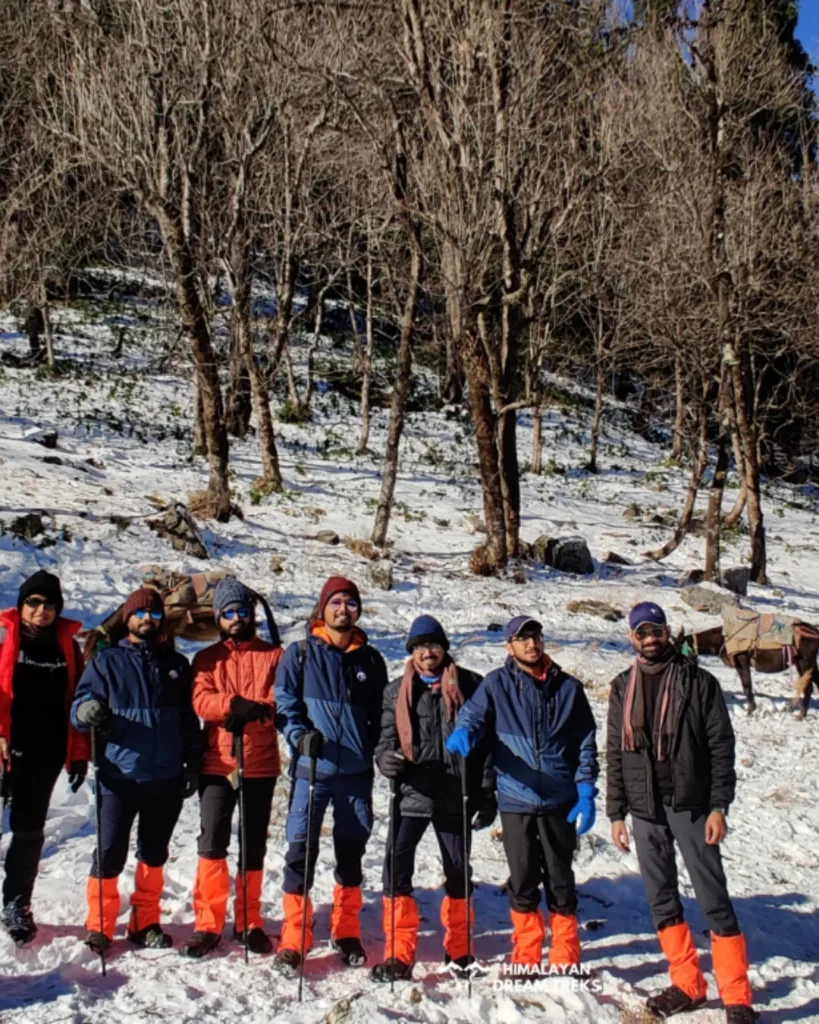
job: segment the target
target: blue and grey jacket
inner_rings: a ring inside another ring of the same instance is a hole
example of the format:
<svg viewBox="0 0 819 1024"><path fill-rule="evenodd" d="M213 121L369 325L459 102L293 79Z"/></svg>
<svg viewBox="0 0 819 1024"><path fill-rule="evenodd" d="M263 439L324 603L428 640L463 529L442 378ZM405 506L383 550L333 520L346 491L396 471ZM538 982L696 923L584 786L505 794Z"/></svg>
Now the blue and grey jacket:
<svg viewBox="0 0 819 1024"><path fill-rule="evenodd" d="M374 750L379 737L382 699L388 672L383 658L367 641L366 634L356 629L352 645L343 651L321 637L321 623L314 623L306 640L288 647L276 671L275 685L276 723L291 748L291 775L306 778L309 773L309 759L295 752L296 745L303 734L315 728L322 733L325 743L316 767L318 777L345 775L373 774Z"/></svg>
<svg viewBox="0 0 819 1024"><path fill-rule="evenodd" d="M169 647L133 644L125 638L116 646L98 652L85 669L76 690L71 709L71 721L79 731L89 731L89 726L77 720L77 709L90 698L104 702L112 714L105 735L105 748L101 756L100 771L103 781L114 782L124 779L140 783L168 780L182 776L184 765L195 765L200 761L204 746L199 721L192 708L190 667L186 658Z"/></svg>
<svg viewBox="0 0 819 1024"><path fill-rule="evenodd" d="M524 813L547 813L569 808L577 801L577 783L595 783L598 775L595 721L582 684L553 663L542 682L520 669L510 656L503 667L488 674L472 697L460 710L456 725L467 730L474 746L485 734L493 737L494 762L500 811Z"/></svg>

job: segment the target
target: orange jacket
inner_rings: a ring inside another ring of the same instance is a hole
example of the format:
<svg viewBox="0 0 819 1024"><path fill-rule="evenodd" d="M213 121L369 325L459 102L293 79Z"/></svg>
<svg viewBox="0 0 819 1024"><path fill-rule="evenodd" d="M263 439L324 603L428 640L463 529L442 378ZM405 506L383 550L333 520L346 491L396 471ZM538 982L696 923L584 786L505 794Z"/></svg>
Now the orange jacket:
<svg viewBox="0 0 819 1024"><path fill-rule="evenodd" d="M13 695L13 677L20 650L20 614L16 607L0 611L0 736L11 742L11 711ZM83 666L83 659L74 637L81 628L81 622L60 617L57 621L57 641L66 660L68 680L65 697L66 713L70 708L77 682ZM90 760L90 737L80 733L69 724L67 737L65 766L68 771L73 761Z"/></svg>
<svg viewBox="0 0 819 1024"><path fill-rule="evenodd" d="M271 703L275 715L273 688L275 671L284 649L257 638L238 644L229 639L221 641L197 653L192 664L193 677L192 700L194 711L206 724L207 748L201 768L203 774L228 775L236 768L237 762L232 753L233 734L221 727L229 712L232 696L239 695L249 700ZM245 776L250 777L280 776L281 769L277 732L272 718L264 722L250 722L244 729Z"/></svg>

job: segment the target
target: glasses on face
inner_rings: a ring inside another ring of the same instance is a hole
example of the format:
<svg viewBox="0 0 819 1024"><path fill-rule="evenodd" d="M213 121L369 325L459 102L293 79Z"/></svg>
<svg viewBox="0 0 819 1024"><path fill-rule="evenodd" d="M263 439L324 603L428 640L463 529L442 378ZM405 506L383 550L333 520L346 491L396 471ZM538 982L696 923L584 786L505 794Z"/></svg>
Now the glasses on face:
<svg viewBox="0 0 819 1024"><path fill-rule="evenodd" d="M529 632L512 637L513 642L524 644L530 641L537 643L541 643L543 639L542 633L538 631L539 632Z"/></svg>
<svg viewBox="0 0 819 1024"><path fill-rule="evenodd" d="M149 616L152 621L158 622L163 619L163 612L143 609L138 609L133 612L133 614L138 620L142 620Z"/></svg>
<svg viewBox="0 0 819 1024"><path fill-rule="evenodd" d="M666 627L660 626L655 626L651 627L640 627L634 632L638 640L643 641L650 638L657 639L662 639L666 634Z"/></svg>
<svg viewBox="0 0 819 1024"><path fill-rule="evenodd" d="M24 603L26 607L33 609L43 608L48 611L52 611L56 610L56 604L53 602L45 600L41 598L32 597L25 599Z"/></svg>
<svg viewBox="0 0 819 1024"><path fill-rule="evenodd" d="M434 643L423 643L415 645L414 650L428 653L432 655L441 655L444 653L444 649L440 644Z"/></svg>
<svg viewBox="0 0 819 1024"><path fill-rule="evenodd" d="M350 612L358 611L359 607L359 603L353 599L331 599L328 603L328 607L335 611L339 611L345 609Z"/></svg>
<svg viewBox="0 0 819 1024"><path fill-rule="evenodd" d="M250 609L246 607L240 607L238 608L225 610L221 614L221 618L230 621L237 618L240 619L247 619L250 615Z"/></svg>

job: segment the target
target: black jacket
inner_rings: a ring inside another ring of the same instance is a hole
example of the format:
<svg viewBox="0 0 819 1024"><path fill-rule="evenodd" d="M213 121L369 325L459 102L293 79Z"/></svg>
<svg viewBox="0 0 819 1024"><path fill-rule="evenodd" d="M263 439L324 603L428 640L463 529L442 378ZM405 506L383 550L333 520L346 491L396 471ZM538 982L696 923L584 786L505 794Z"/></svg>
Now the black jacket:
<svg viewBox="0 0 819 1024"><path fill-rule="evenodd" d="M675 724L670 751L674 810L708 811L719 808L727 809L734 798L736 785L734 733L720 685L713 675L681 658L682 671L673 720ZM644 818L653 818L657 811L650 754L647 750L622 751L622 721L624 697L630 673L627 669L613 680L609 700L607 736L607 779L606 812L611 821L622 821L628 813Z"/></svg>
<svg viewBox="0 0 819 1024"><path fill-rule="evenodd" d="M442 697L415 676L413 682L411 713L414 741L412 762L408 762L398 779L398 808L401 815L408 817L451 817L460 820L462 813L460 758L449 753L444 744L457 723L447 721ZM494 790L495 781L490 743L483 739L467 757L467 782L471 813L482 787ZM382 710L380 739L375 752L376 762L386 750L400 750L395 712L402 676L391 682L385 689ZM464 698L468 700L478 687L482 677L458 665L458 683Z"/></svg>

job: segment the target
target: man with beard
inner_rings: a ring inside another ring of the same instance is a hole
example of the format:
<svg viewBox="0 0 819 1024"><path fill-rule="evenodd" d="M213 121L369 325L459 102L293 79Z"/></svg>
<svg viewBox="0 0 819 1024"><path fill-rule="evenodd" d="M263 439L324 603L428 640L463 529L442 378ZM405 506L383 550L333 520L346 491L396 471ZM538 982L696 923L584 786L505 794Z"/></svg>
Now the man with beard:
<svg viewBox="0 0 819 1024"><path fill-rule="evenodd" d="M512 619L505 628L507 659L504 666L490 673L463 707L447 744L449 752L466 756L485 735L491 735L504 846L510 873L507 884L513 927L512 965L540 968L546 926L539 907L541 883L545 888L551 935L549 966L561 970L579 964L580 950L576 915L577 898L572 861L577 839L594 825L597 773L596 725L582 684L555 664L545 652L541 623L525 614Z"/></svg>
<svg viewBox="0 0 819 1024"><path fill-rule="evenodd" d="M711 931L713 970L729 1024L749 1024L758 1016L752 1009L746 948L728 892L719 846L726 834L726 815L736 790L734 733L721 689L715 677L694 665L674 650L664 610L650 601L636 605L629 615L629 637L637 655L631 667L613 680L610 693L607 738L607 809L613 842L624 853L630 848L625 818L630 812L638 861L655 927L670 969L671 986L648 999L648 1008L659 1018L693 1010L705 1003L707 987L680 899L675 854L675 842L688 870L698 903Z"/></svg>
<svg viewBox="0 0 819 1024"><path fill-rule="evenodd" d="M200 726L191 704L190 667L188 661L165 642L162 630L165 615L159 592L145 587L131 594L123 604L122 615L128 634L118 645L98 652L85 670L76 691L71 714L75 727L87 732L94 728L105 735L104 750L98 750L101 799L101 835L102 863L98 865L95 851L87 887L87 945L96 952L103 952L112 941L119 909L118 878L126 863L132 825L137 818L137 862L127 937L137 946L162 948L172 945L172 940L160 927L160 906L169 842L184 799L196 793L202 749ZM103 915L100 919L100 888Z"/></svg>
<svg viewBox="0 0 819 1024"><path fill-rule="evenodd" d="M206 726L207 745L199 785L201 828L198 845L199 861L194 890L195 932L179 951L184 957L201 958L220 943L229 897L229 871L226 859L238 794L233 782L237 768L236 741L241 736L244 762L243 794L247 847L235 883L234 938L255 953L270 953L273 945L264 931L260 908L264 858L274 789L280 770L278 738L274 723L273 687L275 670L283 653L274 622L270 621L272 644L257 637L255 618L256 595L235 578L227 577L217 584L214 595L214 613L223 639L195 655L193 663L193 707ZM243 888L242 865L246 871L246 893Z"/></svg>
<svg viewBox="0 0 819 1024"><path fill-rule="evenodd" d="M382 775L398 781L393 823L394 851L388 842L384 862L383 926L385 937L384 961L373 968L371 975L376 982L411 979L419 925L418 908L412 896L415 852L428 826L432 823L441 854L445 889L441 910L446 964L452 962L460 972L466 971L475 959L468 945L466 876L472 891L469 851L463 831L461 760L446 750L445 743L454 728L458 709L474 694L481 677L455 664L449 654L450 642L441 624L430 615L422 615L413 621L405 646L410 656L402 675L385 689L379 744L375 755ZM486 738L467 759L467 784L473 829L489 827L497 812L490 744ZM395 876L390 873L394 856Z"/></svg>
<svg viewBox="0 0 819 1024"><path fill-rule="evenodd" d="M58 577L40 570L21 585L16 608L0 612L0 752L11 794L10 822L12 837L6 854L2 921L16 945L31 943L37 932L30 905L44 840L44 828L53 788L64 764L69 774L69 786L76 793L85 778L90 750L88 740L69 725L68 712L82 665L82 657L74 638L82 624L62 617L63 597Z"/></svg>
<svg viewBox="0 0 819 1024"><path fill-rule="evenodd" d="M373 755L379 736L383 693L387 680L385 662L356 624L361 616L361 598L356 584L342 577L330 577L322 589L305 641L289 646L279 666L275 684L277 722L291 748L292 787L286 829L288 843L283 878L284 923L275 965L282 973L295 974L301 965L301 949L309 950L312 943L312 905L302 903L306 876L308 891L312 886L322 820L330 803L334 814L335 890L330 926L333 945L345 966L360 967L367 961L360 939L359 913L361 908L362 859L372 828ZM308 836L307 817L311 761L316 772L311 830ZM302 918L306 909L306 926L302 935Z"/></svg>

